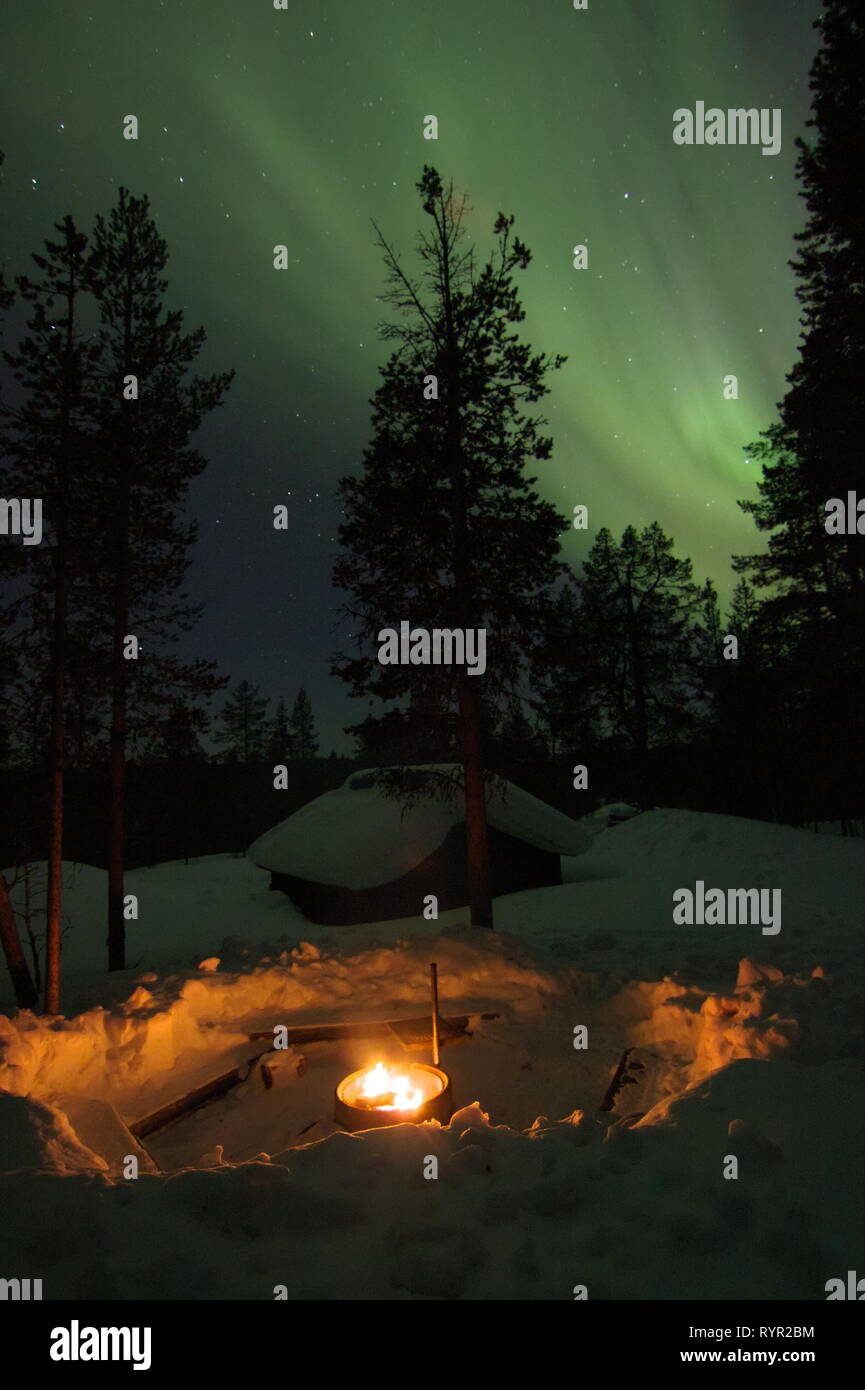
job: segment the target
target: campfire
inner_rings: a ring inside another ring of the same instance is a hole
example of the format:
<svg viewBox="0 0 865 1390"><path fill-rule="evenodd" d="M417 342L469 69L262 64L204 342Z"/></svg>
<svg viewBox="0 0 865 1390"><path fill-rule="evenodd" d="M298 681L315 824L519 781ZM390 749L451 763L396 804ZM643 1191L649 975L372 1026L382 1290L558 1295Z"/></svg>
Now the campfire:
<svg viewBox="0 0 865 1390"><path fill-rule="evenodd" d="M417 1123L434 1118L446 1124L452 1112L450 1081L446 1073L431 1065L415 1062L386 1067L380 1060L374 1066L355 1071L338 1083L336 1090L336 1118L338 1123L351 1132L374 1127L404 1123Z"/></svg>
<svg viewBox="0 0 865 1390"><path fill-rule="evenodd" d="M380 1062L370 1070L360 1073L358 1082L351 1086L347 1084L344 1089L345 1098L362 1108L388 1110L412 1111L417 1109L426 1097L422 1088L413 1082L422 1078L392 1073Z"/></svg>
<svg viewBox="0 0 865 1390"><path fill-rule="evenodd" d="M337 1084L335 1095L335 1121L351 1133L370 1128L405 1123L419 1123L432 1119L447 1124L453 1112L450 1078L437 1064L439 1059L439 1026L436 966L431 966L432 1019L431 1030L433 1065L417 1062L388 1067L381 1061L352 1073Z"/></svg>

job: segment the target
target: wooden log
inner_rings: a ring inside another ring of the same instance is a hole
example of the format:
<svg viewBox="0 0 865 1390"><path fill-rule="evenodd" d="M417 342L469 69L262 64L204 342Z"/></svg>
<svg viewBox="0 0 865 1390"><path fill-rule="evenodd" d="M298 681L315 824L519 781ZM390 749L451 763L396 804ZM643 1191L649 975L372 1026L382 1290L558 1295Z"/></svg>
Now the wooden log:
<svg viewBox="0 0 865 1390"><path fill-rule="evenodd" d="M610 1113L614 1108L617 1096L624 1085L629 1083L630 1079L627 1075L629 1060L633 1048L626 1048L623 1053L617 1065L614 1069L599 1109L600 1113Z"/></svg>

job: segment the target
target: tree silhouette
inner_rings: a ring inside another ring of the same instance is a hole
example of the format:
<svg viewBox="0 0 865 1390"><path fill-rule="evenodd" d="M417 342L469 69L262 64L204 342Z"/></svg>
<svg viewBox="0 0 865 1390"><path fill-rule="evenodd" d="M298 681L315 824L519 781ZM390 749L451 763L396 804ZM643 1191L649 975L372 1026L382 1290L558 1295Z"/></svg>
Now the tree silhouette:
<svg viewBox="0 0 865 1390"><path fill-rule="evenodd" d="M277 701L274 716L270 723L268 731L268 758L279 763L284 763L291 760L295 755L293 734L287 704L285 697L280 696Z"/></svg>
<svg viewBox="0 0 865 1390"><path fill-rule="evenodd" d="M344 611L350 617L358 654L340 654L334 667L355 695L395 706L377 717L401 747L403 762L422 760L443 745L461 761L467 835L468 886L472 923L492 925L482 741L485 712L512 695L540 634L542 607L560 567L556 558L566 521L536 494L525 464L549 457L552 442L541 434L541 421L524 409L545 395L547 372L565 360L532 353L513 328L524 318L513 276L529 264L530 252L513 234L513 217L497 216L493 256L481 266L465 230L466 203L428 166L417 186L427 223L418 240L419 275L407 274L395 249L375 227L389 277L386 298L398 316L382 332L396 347L381 371L382 381L373 400L373 440L365 452L362 476L343 478L339 488L345 519L338 533L343 550L335 568L335 582L350 596ZM380 665L375 649L378 631L405 619L423 627L488 630L487 673L472 678L463 666ZM373 715L354 729L369 747L374 741Z"/></svg>
<svg viewBox="0 0 865 1390"><path fill-rule="evenodd" d="M82 480L94 440L93 403L100 348L83 330L82 299L94 286L92 257L85 238L68 215L56 228L60 240L45 242L45 254L33 254L37 275L18 277L19 292L32 309L26 332L14 353L3 353L22 391L22 404L2 408L5 450L15 471L17 488L23 495L43 500L43 523L49 528L42 545L18 551L23 590L14 612L36 648L42 635L50 652L50 667L40 673L50 692L50 727L48 751L50 792L45 985L45 1012L59 1013L64 783L66 755L66 688L70 633L70 602L72 586L80 577L85 556L94 539L92 510L86 505Z"/></svg>
<svg viewBox="0 0 865 1390"><path fill-rule="evenodd" d="M188 487L207 462L189 443L204 417L220 403L231 381L232 373L187 379L187 372L205 344L204 329L184 333L182 312L164 310L166 247L150 215L148 198L134 198L123 187L108 218L97 217L93 244L103 369L98 407L100 432L96 462L104 523L91 574L90 607L110 635L111 728L110 733L111 808L108 865L108 917L109 969L123 969L125 964L125 931L123 914L126 778L130 699L140 707L172 696L207 697L222 685L211 662L182 663L166 649L199 615L180 592L197 529L182 515ZM129 661L128 638L132 634L142 646L141 659Z"/></svg>
<svg viewBox="0 0 865 1390"><path fill-rule="evenodd" d="M545 694L540 703L555 739L573 746L574 732L597 743L611 740L629 751L643 798L648 799L648 752L653 745L692 732L697 717L694 702L700 689L696 646L700 611L707 597L693 581L691 561L673 555L673 542L655 522L640 531L629 525L618 544L607 527L599 531L578 580L560 598L551 637L553 645L541 663Z"/></svg>
<svg viewBox="0 0 865 1390"><path fill-rule="evenodd" d="M0 266L0 314L4 313L10 308L14 301L14 292L11 286L6 282L5 275L5 267ZM0 150L0 168L4 162L5 158L4 151Z"/></svg>
<svg viewBox="0 0 865 1390"><path fill-rule="evenodd" d="M847 727L849 749L862 748L865 725L858 696L865 670L865 523L855 535L830 535L826 529L826 501L861 489L861 443L865 430L865 229L857 180L850 175L865 159L865 131L861 74L865 58L865 14L849 0L824 0L824 14L814 23L823 38L811 72L815 142L798 141L797 174L808 213L805 229L797 236L801 251L791 263L798 279L797 296L803 307L800 357L788 377L789 388L779 407L779 418L750 450L763 464L758 499L739 503L769 537L766 554L735 557L734 567L763 591L766 620L773 629L774 686L784 695L776 713L800 759L804 747L825 796L830 786L861 779L861 754L838 763L833 728Z"/></svg>
<svg viewBox="0 0 865 1390"><path fill-rule="evenodd" d="M310 759L317 756L319 745L315 729L311 703L305 690L300 688L293 704L290 722L292 756L299 759Z"/></svg>
<svg viewBox="0 0 865 1390"><path fill-rule="evenodd" d="M267 747L268 733L266 714L269 699L261 695L258 687L246 680L241 680L226 700L219 717L221 745L227 760L247 763L263 758Z"/></svg>

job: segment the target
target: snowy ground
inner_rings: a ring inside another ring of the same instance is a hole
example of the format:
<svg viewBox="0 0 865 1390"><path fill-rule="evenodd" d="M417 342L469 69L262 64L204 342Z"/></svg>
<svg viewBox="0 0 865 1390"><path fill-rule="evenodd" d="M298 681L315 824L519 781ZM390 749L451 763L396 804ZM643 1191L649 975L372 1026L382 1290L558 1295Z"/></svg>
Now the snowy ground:
<svg viewBox="0 0 865 1390"><path fill-rule="evenodd" d="M245 859L220 856L134 871L126 885L139 899L140 921L128 923L130 971L109 977L103 970L104 873L83 866L67 871L63 1020L0 1016L0 1202L9 1214L0 1233L0 1272L43 1278L46 1297L270 1298L278 1284L293 1298L571 1298L578 1283L594 1297L825 1298L825 1282L862 1262L860 1176L865 1155L862 905L864 843L722 816L657 809L599 832L589 853L565 862L564 885L497 899L495 934L468 931L463 912L360 927L315 927ZM391 1018L423 1013L432 959L439 965L442 1013L498 1013L442 1054L460 1111L449 1127L407 1126L350 1137L331 1123L333 1088L340 1076L381 1056L373 1043L313 1043L286 1054L269 1091L257 1066L230 1094L145 1142L155 1169L132 1182L119 1177L123 1154L135 1151L114 1112L129 1124L254 1053L248 1033L284 1023ZM708 886L781 888L784 914L779 935L763 935L760 926L673 926L672 893L701 879ZM610 1116L597 1113L613 1068L626 1046L643 1067ZM739 1158L739 1178L723 1178L728 1154ZM574 1050L576 1026L588 1028L588 1048ZM429 1155L439 1158L438 1179L423 1177Z"/></svg>

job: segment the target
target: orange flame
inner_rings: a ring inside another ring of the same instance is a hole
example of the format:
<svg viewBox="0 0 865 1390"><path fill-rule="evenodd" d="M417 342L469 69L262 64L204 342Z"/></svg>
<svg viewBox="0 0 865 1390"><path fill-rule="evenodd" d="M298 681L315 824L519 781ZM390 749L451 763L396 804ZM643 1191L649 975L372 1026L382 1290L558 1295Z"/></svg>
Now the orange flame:
<svg viewBox="0 0 865 1390"><path fill-rule="evenodd" d="M423 1103L423 1095L420 1089L411 1087L408 1076L392 1073L379 1061L375 1067L371 1068L362 1078L361 1096L374 1108L386 1111L408 1111L416 1109Z"/></svg>

